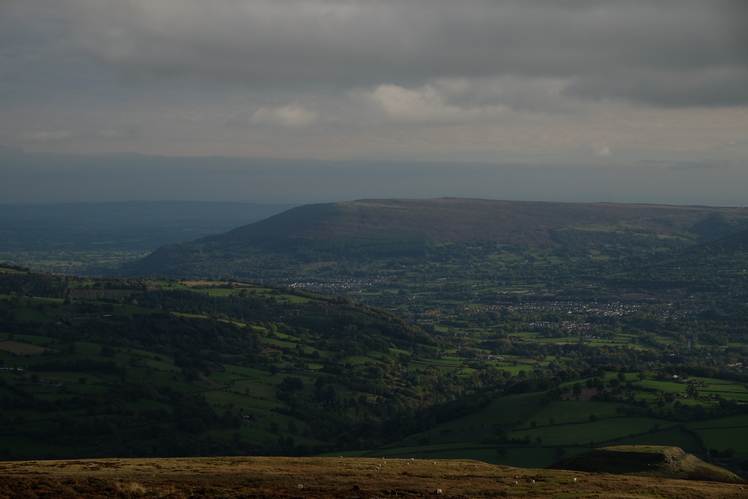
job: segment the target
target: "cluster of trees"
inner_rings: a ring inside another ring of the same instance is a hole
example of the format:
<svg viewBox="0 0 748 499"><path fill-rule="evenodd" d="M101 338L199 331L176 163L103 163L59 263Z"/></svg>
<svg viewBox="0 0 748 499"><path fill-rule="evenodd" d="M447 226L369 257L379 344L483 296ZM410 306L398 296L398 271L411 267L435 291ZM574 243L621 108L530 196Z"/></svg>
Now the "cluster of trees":
<svg viewBox="0 0 748 499"><path fill-rule="evenodd" d="M31 273L0 273L0 294L19 296L35 296L59 298L63 298L68 288L68 285L65 277Z"/></svg>

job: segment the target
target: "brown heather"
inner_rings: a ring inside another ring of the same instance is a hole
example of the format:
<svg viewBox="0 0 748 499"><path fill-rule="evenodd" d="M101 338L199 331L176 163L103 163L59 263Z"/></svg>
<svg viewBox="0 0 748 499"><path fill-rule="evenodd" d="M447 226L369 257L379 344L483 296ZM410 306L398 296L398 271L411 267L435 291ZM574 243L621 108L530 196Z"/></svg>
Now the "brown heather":
<svg viewBox="0 0 748 499"><path fill-rule="evenodd" d="M747 497L742 485L703 481L690 481L556 470L525 469L494 465L468 460L379 459L338 457L317 458L253 457L215 457L209 458L135 459L97 459L85 460L0 462L0 498L161 498L176 499L222 497L251 498L415 498L436 496L457 498L504 497L544 497L567 498L595 497L616 498L730 498Z"/></svg>

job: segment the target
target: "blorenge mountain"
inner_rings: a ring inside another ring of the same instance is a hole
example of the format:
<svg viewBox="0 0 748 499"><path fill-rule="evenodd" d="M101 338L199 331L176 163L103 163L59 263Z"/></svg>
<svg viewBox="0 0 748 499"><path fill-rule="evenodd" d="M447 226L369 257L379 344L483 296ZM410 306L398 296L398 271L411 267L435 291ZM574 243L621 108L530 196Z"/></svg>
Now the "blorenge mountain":
<svg viewBox="0 0 748 499"><path fill-rule="evenodd" d="M590 253L616 259L647 249L654 251L679 249L733 236L748 227L748 209L723 207L653 205L637 204L525 202L474 199L443 198L423 200L405 199L355 201L305 205L219 235L162 247L131 267L128 272L131 276L160 275L175 277L225 277L287 281L305 277L350 271L365 262L397 258L441 259L470 254L470 250L492 248L498 254L520 254L529 250L549 252L567 257L586 256Z"/></svg>

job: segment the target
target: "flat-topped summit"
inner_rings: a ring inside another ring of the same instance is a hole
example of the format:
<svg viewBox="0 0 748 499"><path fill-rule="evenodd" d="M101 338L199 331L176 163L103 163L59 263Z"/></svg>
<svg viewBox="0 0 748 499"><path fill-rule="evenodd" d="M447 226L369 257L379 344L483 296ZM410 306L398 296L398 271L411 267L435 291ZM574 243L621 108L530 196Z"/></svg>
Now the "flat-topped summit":
<svg viewBox="0 0 748 499"><path fill-rule="evenodd" d="M612 225L624 223L643 230L656 230L669 233L685 225L689 227L706 218L716 210L731 215L745 210L738 209L636 204L537 202L454 198L433 199L368 199L336 203L312 204L295 208L264 220L235 229L218 238L228 240L251 240L255 238L293 235L313 239L363 231L396 229L420 232L440 242L504 238L529 242L549 242L549 229L595 224Z"/></svg>
<svg viewBox="0 0 748 499"><path fill-rule="evenodd" d="M320 262L359 261L363 258L423 257L433 248L450 244L486 242L507 247L568 249L570 243L583 247L591 236L599 244L623 247L635 240L673 238L694 244L733 234L748 226L748 210L732 208L630 204L537 202L450 198L434 199L370 199L346 202L304 205L219 235L160 248L132 268L130 275L206 276L229 275L240 277L264 278L263 272L283 261L284 269Z"/></svg>

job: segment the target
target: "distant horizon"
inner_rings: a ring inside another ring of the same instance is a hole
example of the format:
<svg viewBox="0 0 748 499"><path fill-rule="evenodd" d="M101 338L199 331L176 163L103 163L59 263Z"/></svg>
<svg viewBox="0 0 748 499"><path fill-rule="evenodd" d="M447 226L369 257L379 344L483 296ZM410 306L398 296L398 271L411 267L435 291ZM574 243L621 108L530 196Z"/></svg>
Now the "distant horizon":
<svg viewBox="0 0 748 499"><path fill-rule="evenodd" d="M539 164L454 161L375 160L316 160L211 156L178 157L138 154L114 154L92 155L36 153L0 148L0 197L2 204L44 204L84 202L169 201L199 201L274 204L304 204L351 201L362 199L424 199L448 197L543 202L600 202L711 206L742 206L748 204L748 169L739 163L714 161L672 162L661 161L629 166L558 166Z"/></svg>
<svg viewBox="0 0 748 499"><path fill-rule="evenodd" d="M581 204L618 204L687 207L743 208L743 205L717 204L697 204L693 203L683 204L674 203L602 200L594 201L563 201L528 199L515 199L455 196L442 196L438 197L372 197L303 203L274 202L236 201L206 200L176 199L148 200L134 199L111 201L86 201L24 202L8 203L0 201L0 207L7 206L19 207L24 206L33 207L38 206L71 205L78 204L82 205L105 204L150 203L154 204L165 203L194 203L217 204L235 204L273 206L287 205L291 207L295 207L313 204L329 204L375 200L423 200L456 199L517 202L522 203L558 203Z"/></svg>

